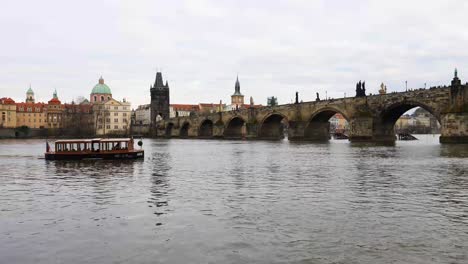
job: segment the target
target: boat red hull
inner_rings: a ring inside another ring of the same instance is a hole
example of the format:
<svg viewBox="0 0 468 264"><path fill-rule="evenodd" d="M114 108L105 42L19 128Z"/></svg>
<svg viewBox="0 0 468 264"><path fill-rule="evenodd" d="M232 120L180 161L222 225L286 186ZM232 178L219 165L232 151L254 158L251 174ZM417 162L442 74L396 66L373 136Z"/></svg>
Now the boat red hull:
<svg viewBox="0 0 468 264"><path fill-rule="evenodd" d="M92 159L115 160L122 160L137 159L144 158L144 150L133 150L135 151L117 152L92 152L94 153L75 152L59 153L51 152L45 153L45 160L79 160Z"/></svg>

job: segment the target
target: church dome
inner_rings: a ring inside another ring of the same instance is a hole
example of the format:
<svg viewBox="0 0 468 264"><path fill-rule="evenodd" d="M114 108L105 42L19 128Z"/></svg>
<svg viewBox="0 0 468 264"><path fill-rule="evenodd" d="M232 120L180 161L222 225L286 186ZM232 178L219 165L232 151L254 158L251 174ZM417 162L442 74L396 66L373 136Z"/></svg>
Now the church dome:
<svg viewBox="0 0 468 264"><path fill-rule="evenodd" d="M99 79L99 83L94 86L92 90L91 94L111 94L111 91L109 87L105 84L104 83L104 79L102 77Z"/></svg>

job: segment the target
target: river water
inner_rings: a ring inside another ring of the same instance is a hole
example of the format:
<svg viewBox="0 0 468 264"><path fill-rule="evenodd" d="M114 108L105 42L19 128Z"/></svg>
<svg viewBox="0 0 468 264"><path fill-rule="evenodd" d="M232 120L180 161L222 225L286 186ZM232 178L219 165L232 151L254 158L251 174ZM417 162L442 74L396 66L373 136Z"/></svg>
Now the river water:
<svg viewBox="0 0 468 264"><path fill-rule="evenodd" d="M397 142L395 146L380 146L334 141L324 144L258 141L174 140L144 140L145 161L91 161L81 162L47 161L43 160L44 140L0 140L0 263L468 263L468 145L439 145L437 136L425 135L417 141Z"/></svg>

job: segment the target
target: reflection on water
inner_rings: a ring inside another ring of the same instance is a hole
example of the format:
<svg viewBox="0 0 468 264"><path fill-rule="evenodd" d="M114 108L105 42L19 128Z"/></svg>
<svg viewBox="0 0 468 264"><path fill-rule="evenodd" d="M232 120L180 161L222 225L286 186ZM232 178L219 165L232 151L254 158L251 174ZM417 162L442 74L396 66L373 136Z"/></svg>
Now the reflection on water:
<svg viewBox="0 0 468 264"><path fill-rule="evenodd" d="M167 144L160 144L153 142L152 146L155 151L150 154L151 160L150 164L151 172L151 184L150 191L152 195L148 200L149 206L154 208L154 215L159 216L165 214L168 209L166 208L169 204L168 195L170 191L169 176L168 174L171 169L170 164L171 164L170 149ZM160 224L159 222L156 224Z"/></svg>
<svg viewBox="0 0 468 264"><path fill-rule="evenodd" d="M144 161L47 161L43 160L44 140L0 141L0 238L2 263L248 263L468 263L468 149L466 145L439 145L437 136L418 136L419 141L397 142L392 146L334 141L325 144L279 141L144 140L146 156Z"/></svg>
<svg viewBox="0 0 468 264"><path fill-rule="evenodd" d="M451 144L449 145L441 145L440 148L440 156L452 158L467 158L468 156L468 146L463 144L464 145L457 145Z"/></svg>

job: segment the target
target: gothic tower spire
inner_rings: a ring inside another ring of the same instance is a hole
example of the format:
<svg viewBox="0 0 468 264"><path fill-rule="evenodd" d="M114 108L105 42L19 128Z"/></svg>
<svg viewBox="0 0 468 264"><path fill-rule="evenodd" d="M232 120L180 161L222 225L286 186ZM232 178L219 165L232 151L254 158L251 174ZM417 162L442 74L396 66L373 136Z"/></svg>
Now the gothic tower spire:
<svg viewBox="0 0 468 264"><path fill-rule="evenodd" d="M163 88L164 86L163 80L162 77L162 73L157 71L156 76L155 82L153 88L159 89L157 88Z"/></svg>
<svg viewBox="0 0 468 264"><path fill-rule="evenodd" d="M235 88L235 94L240 94L240 83L237 75L236 79Z"/></svg>
<svg viewBox="0 0 468 264"><path fill-rule="evenodd" d="M236 109L243 106L244 102L244 95L241 94L240 89L240 84L238 76L236 78L235 87L235 91L233 95L231 97L231 105L236 107Z"/></svg>

